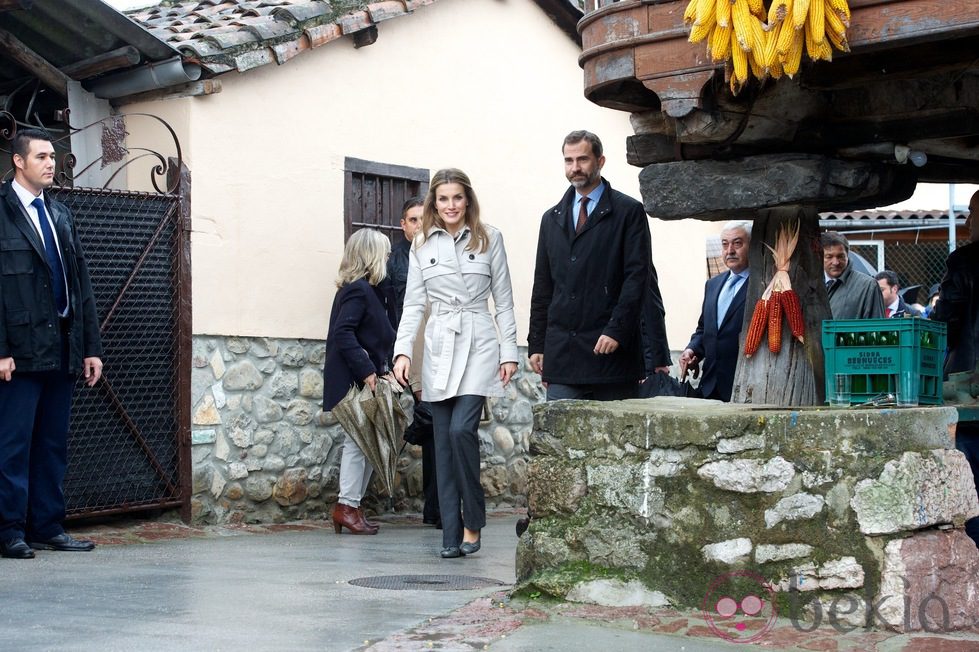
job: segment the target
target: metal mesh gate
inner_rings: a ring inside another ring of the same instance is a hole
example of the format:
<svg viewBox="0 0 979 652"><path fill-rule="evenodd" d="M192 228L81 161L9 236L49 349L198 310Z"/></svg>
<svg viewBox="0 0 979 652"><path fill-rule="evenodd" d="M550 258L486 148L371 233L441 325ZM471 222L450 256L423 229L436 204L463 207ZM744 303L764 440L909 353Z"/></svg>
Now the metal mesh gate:
<svg viewBox="0 0 979 652"><path fill-rule="evenodd" d="M79 382L74 398L69 439L69 463L64 487L69 516L87 515L182 505L187 497L185 463L187 448L181 433L187 420L179 386L183 363L181 330L190 313L181 309L184 233L179 195L62 188L53 194L72 209L88 261L102 334L104 379L92 389Z"/></svg>
<svg viewBox="0 0 979 652"><path fill-rule="evenodd" d="M919 242L883 241L883 261L878 260L878 251L876 247L861 245L852 245L852 250L863 256L873 266L891 270L898 274L902 288L921 287L912 300L916 299L922 303L927 302L930 287L940 282L945 272L945 262L949 254L947 241L925 241ZM958 247L964 246L969 241L961 240L957 242Z"/></svg>

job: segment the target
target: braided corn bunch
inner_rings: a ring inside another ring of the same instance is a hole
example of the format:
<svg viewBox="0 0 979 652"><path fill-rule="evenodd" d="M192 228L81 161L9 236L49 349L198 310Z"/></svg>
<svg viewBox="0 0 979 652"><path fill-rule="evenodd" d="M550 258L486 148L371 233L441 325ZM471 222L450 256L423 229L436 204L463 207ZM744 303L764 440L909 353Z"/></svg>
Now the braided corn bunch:
<svg viewBox="0 0 979 652"><path fill-rule="evenodd" d="M756 304L745 339L744 353L749 359L758 349L767 329L769 351L773 354L777 354L781 351L782 341L782 319L783 313L789 323L792 334L800 343L804 343L805 327L801 305L798 295L791 287L791 281L789 276L790 260L798 241L799 225L796 221L794 228L784 225L777 235L775 248L768 247L774 256L776 271L770 283Z"/></svg>
<svg viewBox="0 0 979 652"><path fill-rule="evenodd" d="M695 43L706 41L708 53L712 60L728 62L727 72L732 93L738 94L751 75L760 80L770 76L777 79L783 75L793 76L800 68L803 49L812 60L832 60L832 50L850 51L845 32L850 23L850 11L847 0L772 0L766 12L764 0L689 0L683 20L692 27L688 41Z"/></svg>

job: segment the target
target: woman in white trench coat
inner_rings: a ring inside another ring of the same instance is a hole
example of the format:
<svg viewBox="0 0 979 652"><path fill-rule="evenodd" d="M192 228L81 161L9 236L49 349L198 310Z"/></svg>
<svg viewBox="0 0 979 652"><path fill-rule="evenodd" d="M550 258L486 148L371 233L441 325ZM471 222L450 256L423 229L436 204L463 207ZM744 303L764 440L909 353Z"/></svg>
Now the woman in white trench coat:
<svg viewBox="0 0 979 652"><path fill-rule="evenodd" d="M427 304L432 307L424 333L424 355L422 371L422 399L431 402L435 436L436 472L443 533L442 558L454 558L480 550L480 530L485 524L485 501L480 479L478 424L486 396L503 396L503 389L517 369L516 331L510 278L501 231L480 221L479 206L468 177L457 168L436 171L424 202L422 228L412 243L403 313L394 350L394 374L401 383L407 385L413 344ZM488 301L492 295L496 318L490 313Z"/></svg>

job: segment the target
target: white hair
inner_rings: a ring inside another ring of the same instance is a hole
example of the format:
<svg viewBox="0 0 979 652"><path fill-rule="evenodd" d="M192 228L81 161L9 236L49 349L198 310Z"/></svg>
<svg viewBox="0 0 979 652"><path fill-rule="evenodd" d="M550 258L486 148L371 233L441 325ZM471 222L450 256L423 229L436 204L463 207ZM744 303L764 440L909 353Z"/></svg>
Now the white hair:
<svg viewBox="0 0 979 652"><path fill-rule="evenodd" d="M750 240L753 222L748 220L736 220L727 222L722 228L722 232L737 230L741 230L745 232Z"/></svg>

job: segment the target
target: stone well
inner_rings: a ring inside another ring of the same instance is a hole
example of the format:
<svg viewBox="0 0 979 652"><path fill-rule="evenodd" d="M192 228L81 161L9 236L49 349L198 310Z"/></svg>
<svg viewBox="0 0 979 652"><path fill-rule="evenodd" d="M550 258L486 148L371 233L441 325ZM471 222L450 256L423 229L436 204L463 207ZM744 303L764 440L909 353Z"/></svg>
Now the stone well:
<svg viewBox="0 0 979 652"><path fill-rule="evenodd" d="M764 579L780 615L806 620L816 611L856 626L885 627L902 631L971 628L979 614L979 552L961 528L965 519L979 514L979 506L969 465L953 445L954 408L889 409L771 409L698 400L658 398L610 403L563 401L536 406L527 501L533 518L517 549L517 575L522 587L574 600L620 604L669 605L680 608L702 608L713 581L736 571Z"/></svg>

